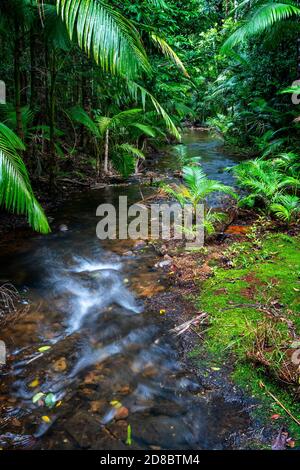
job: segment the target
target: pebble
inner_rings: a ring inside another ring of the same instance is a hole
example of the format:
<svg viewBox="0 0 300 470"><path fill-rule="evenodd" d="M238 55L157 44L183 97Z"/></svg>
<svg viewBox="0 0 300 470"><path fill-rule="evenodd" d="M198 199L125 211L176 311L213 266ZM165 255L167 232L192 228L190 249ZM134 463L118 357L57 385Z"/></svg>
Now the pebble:
<svg viewBox="0 0 300 470"><path fill-rule="evenodd" d="M167 259L167 260L162 261L155 264L155 268L163 268L168 267L172 264L172 260Z"/></svg>

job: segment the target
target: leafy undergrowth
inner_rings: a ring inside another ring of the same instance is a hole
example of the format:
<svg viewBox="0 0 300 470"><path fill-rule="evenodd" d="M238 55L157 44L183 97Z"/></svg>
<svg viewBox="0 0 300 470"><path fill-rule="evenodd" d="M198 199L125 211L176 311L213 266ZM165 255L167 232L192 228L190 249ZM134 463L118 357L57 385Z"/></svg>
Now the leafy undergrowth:
<svg viewBox="0 0 300 470"><path fill-rule="evenodd" d="M300 446L300 427L269 394L270 391L300 422L300 366L292 361L292 355L300 346L300 241L298 237L291 237L283 234L267 235L262 239L258 239L252 232L245 242L236 243L229 248L224 256L225 267L214 267L212 277L202 283L200 297L196 300L199 309L208 313L210 318L210 326L206 334L205 346L214 359L214 364L223 364L229 356L234 365L233 376L234 381L256 397L261 398L261 406L256 407L256 411L279 424L287 425Z"/></svg>

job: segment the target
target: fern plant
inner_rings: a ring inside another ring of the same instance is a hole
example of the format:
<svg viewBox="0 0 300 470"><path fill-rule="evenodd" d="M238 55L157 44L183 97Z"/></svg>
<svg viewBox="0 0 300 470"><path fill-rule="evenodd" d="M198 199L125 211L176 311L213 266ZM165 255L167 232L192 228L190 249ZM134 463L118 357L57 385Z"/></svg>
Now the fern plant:
<svg viewBox="0 0 300 470"><path fill-rule="evenodd" d="M294 220L295 220L300 213L300 201L299 196L287 194L282 195L278 195L274 200L270 206L270 210L277 218L281 220L287 224L290 224Z"/></svg>
<svg viewBox="0 0 300 470"><path fill-rule="evenodd" d="M300 182L299 173L293 172L289 174L286 166L288 161L295 160L295 156L286 154L283 154L273 160L267 160L257 159L241 163L231 169L240 187L247 190L248 194L239 200L239 206L253 207L258 206L269 213L273 213L276 217L289 223L296 217L299 212L299 199L296 194L300 187ZM295 164L295 170L297 167L296 162Z"/></svg>
<svg viewBox="0 0 300 470"><path fill-rule="evenodd" d="M27 218L30 225L33 229L41 233L48 233L50 230L46 217L41 207L33 194L25 164L20 156L20 152L25 151L25 146L13 131L0 122L0 205L5 207L9 211L19 214L24 214Z"/></svg>
<svg viewBox="0 0 300 470"><path fill-rule="evenodd" d="M207 208L206 205L207 198L211 193L220 192L228 194L235 198L236 196L234 189L215 180L210 180L199 166L194 165L190 166L185 166L183 169L183 176L184 184L162 185L162 189L169 195L174 198L183 206L187 204L192 205L195 212L198 204L204 204L204 216L203 225L207 235L212 235L215 231L215 225L223 220L226 216L222 213L213 211Z"/></svg>

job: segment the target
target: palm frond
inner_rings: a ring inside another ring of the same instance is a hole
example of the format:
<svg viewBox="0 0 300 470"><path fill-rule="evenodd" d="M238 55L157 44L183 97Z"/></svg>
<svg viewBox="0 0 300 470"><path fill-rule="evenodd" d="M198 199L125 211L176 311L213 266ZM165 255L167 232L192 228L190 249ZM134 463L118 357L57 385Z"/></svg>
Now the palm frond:
<svg viewBox="0 0 300 470"><path fill-rule="evenodd" d="M140 123L136 123L136 122L130 125L138 129L144 134L150 137L153 137L153 139L156 135L155 129L151 126Z"/></svg>
<svg viewBox="0 0 300 470"><path fill-rule="evenodd" d="M270 209L274 214L277 218L287 223L290 223L294 217L300 213L300 199L295 195L283 194L285 195L278 195L275 199L274 197L274 202L270 205Z"/></svg>
<svg viewBox="0 0 300 470"><path fill-rule="evenodd" d="M98 136L99 136L99 130L97 126L93 120L84 109L78 106L72 108L68 111L68 115L75 121L81 124L87 128L93 135Z"/></svg>
<svg viewBox="0 0 300 470"><path fill-rule="evenodd" d="M277 22L288 19L294 16L300 16L300 8L295 3L290 1L284 2L276 2L272 2L264 3L256 9L250 15L234 33L226 40L221 49L222 53L227 53L238 44L244 42L255 35L263 32L274 25Z"/></svg>
<svg viewBox="0 0 300 470"><path fill-rule="evenodd" d="M141 41L139 34L134 25L116 10L101 0L56 0L57 10L62 19L65 23L71 40L76 35L77 40L79 47L85 51L88 55L93 57L96 62L104 71L117 75L127 76L131 78L136 77L139 71L143 70L149 73L151 69L146 53Z"/></svg>
<svg viewBox="0 0 300 470"><path fill-rule="evenodd" d="M144 154L141 150L134 146L128 143L124 143L116 146L116 150L118 151L118 150L129 155L131 155L136 158L141 159L145 159L145 155Z"/></svg>
<svg viewBox="0 0 300 470"><path fill-rule="evenodd" d="M24 146L21 140L8 128L2 123L0 123L0 205L5 207L9 211L19 214L25 214L31 227L35 230L42 233L48 233L50 230L46 217L41 207L35 198L31 187L27 171L23 161L17 152L24 150Z"/></svg>
<svg viewBox="0 0 300 470"><path fill-rule="evenodd" d="M176 139L181 140L181 136L176 127L173 121L169 115L154 96L147 90L142 86L136 82L129 80L127 83L128 88L133 97L138 100L140 94L140 96L144 110L146 103L146 98L150 99L154 107L157 114L161 116L168 130Z"/></svg>
<svg viewBox="0 0 300 470"><path fill-rule="evenodd" d="M167 57L180 69L181 69L186 77L190 77L183 63L176 53L172 48L163 38L159 37L156 33L152 32L150 36L153 42L159 47L163 54Z"/></svg>

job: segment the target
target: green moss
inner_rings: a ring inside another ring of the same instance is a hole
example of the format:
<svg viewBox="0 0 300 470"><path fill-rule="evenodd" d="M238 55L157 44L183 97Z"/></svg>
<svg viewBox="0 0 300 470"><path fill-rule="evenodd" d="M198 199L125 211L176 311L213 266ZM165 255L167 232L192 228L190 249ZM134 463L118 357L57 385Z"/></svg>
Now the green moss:
<svg viewBox="0 0 300 470"><path fill-rule="evenodd" d="M196 302L199 310L208 312L210 319L210 325L206 335L205 347L208 352L208 357L212 357L221 364L229 357L234 365L233 379L240 385L249 390L251 394L261 397L267 406L262 408L270 420L270 412L277 413L284 416L283 410L279 411L271 398L267 396L259 386L259 381L263 380L273 393L300 419L300 404L295 403L291 390L285 389L268 378L266 372L263 368L253 366L247 358L247 353L252 350L261 328L267 329L273 342L268 358L273 365L274 372L279 367L282 359L281 346L287 344L291 339L287 321L275 321L266 314L260 307L275 306L280 313L280 317L293 322L297 334L300 334L300 254L299 239L280 234L266 236L263 240L252 239L246 242L234 244L227 253L233 267L229 269L221 268L214 268L214 276L202 283L199 297ZM289 419L292 431L300 437L299 427ZM196 350L191 354L194 359L201 356L200 350Z"/></svg>
<svg viewBox="0 0 300 470"><path fill-rule="evenodd" d="M232 376L237 385L238 385L248 392L254 398L258 399L258 405L252 409L255 417L261 421L267 421L270 426L274 426L274 430L278 431L279 426L288 427L291 436L296 440L298 445L300 440L300 426L290 418L281 407L267 392L271 392L298 420L300 416L300 404L288 390L282 388L278 383L266 376L264 369L253 365L249 363L238 363ZM279 415L278 419L272 421L272 415ZM266 387L265 389L260 386L261 381Z"/></svg>

